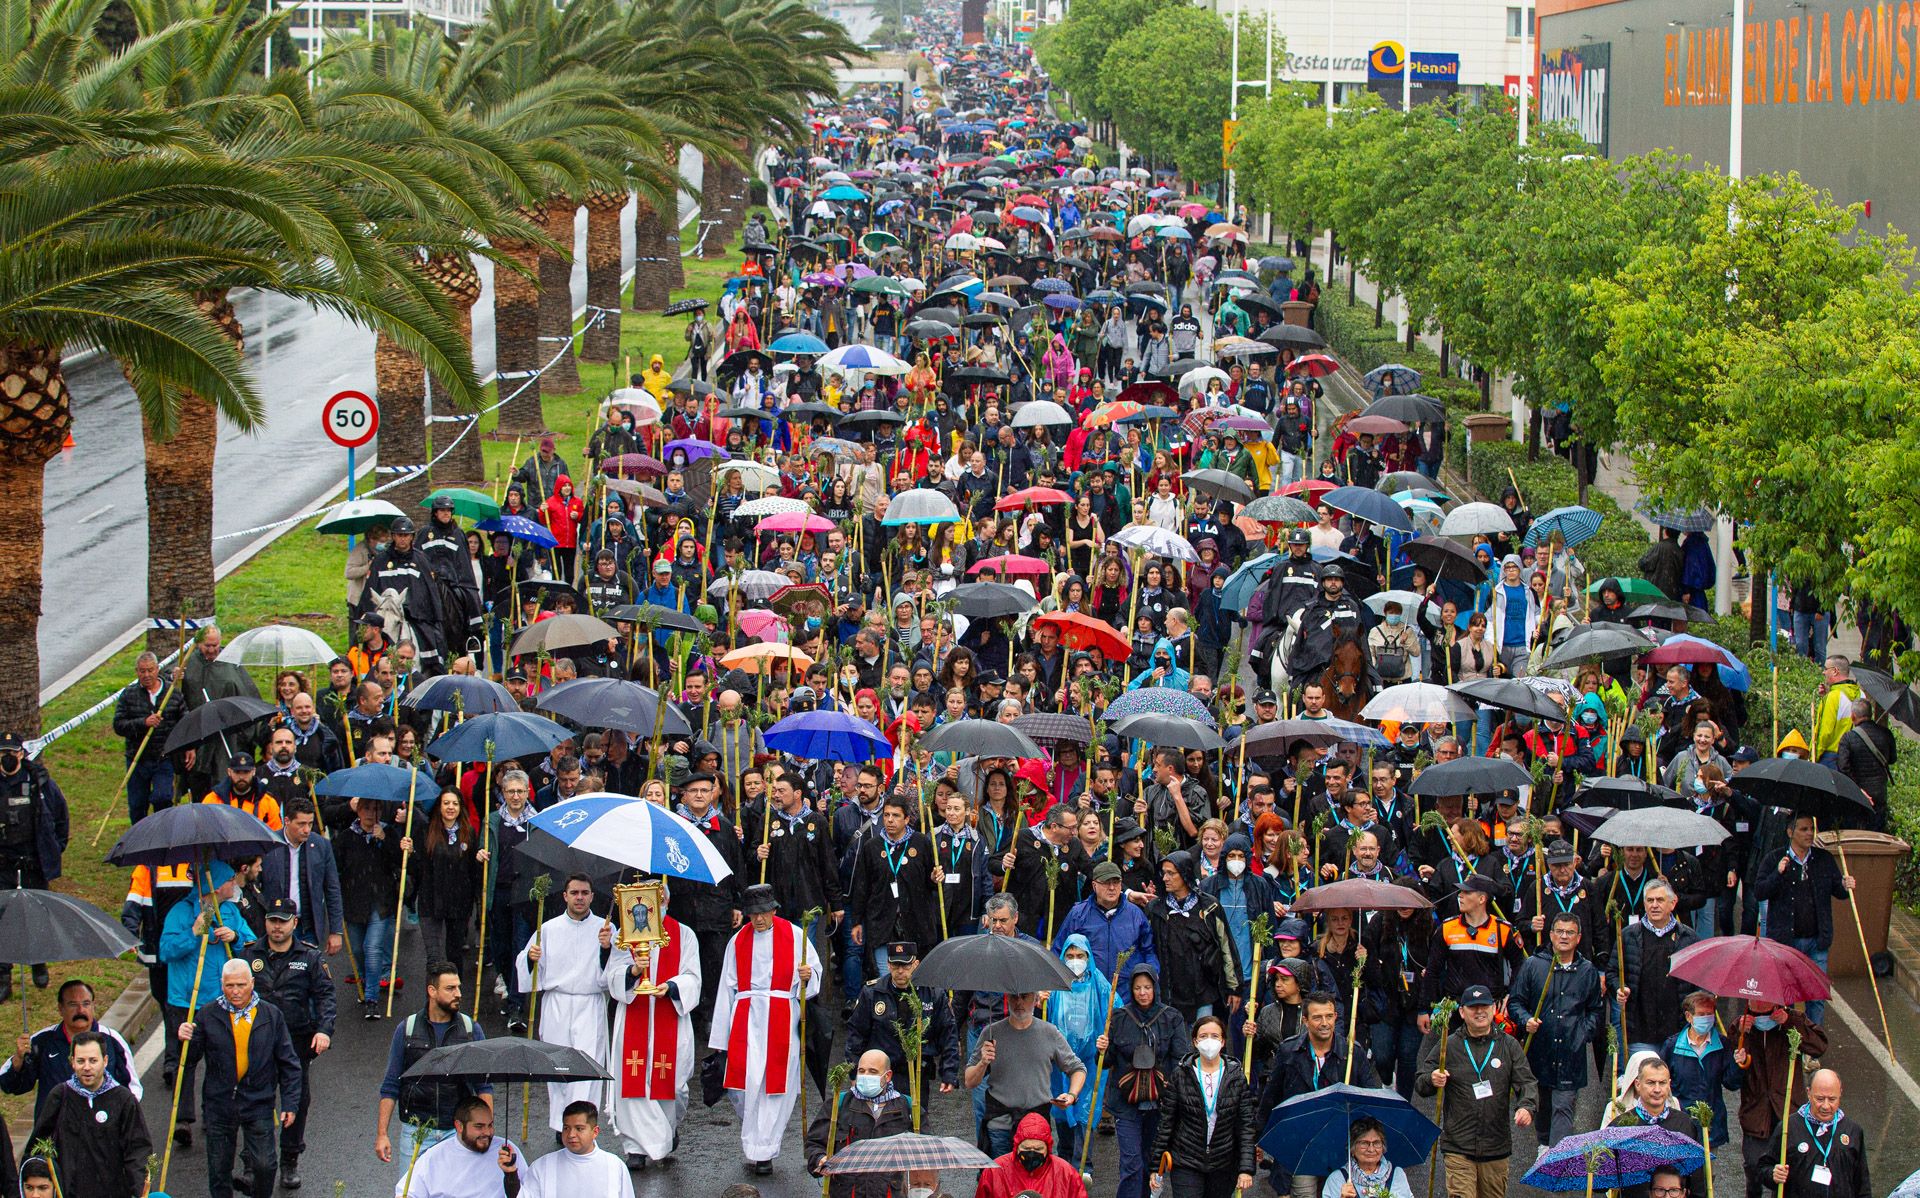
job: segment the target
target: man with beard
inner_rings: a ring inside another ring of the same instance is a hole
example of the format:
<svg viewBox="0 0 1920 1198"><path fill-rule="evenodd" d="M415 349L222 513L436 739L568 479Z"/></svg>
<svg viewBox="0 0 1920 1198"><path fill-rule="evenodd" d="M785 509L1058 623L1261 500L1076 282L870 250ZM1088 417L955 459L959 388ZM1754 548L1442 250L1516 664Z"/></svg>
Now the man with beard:
<svg viewBox="0 0 1920 1198"><path fill-rule="evenodd" d="M258 787L256 769L252 756L243 751L233 755L228 763L226 780L212 788L204 797L203 802L223 804L234 807L253 815L275 831L279 831L283 824L279 802Z"/></svg>
<svg viewBox="0 0 1920 1198"><path fill-rule="evenodd" d="M148 1157L153 1145L139 1106L139 1094L112 1077L108 1068L109 1043L102 1034L84 1030L74 1036L69 1060L71 1075L67 1082L53 1090L37 1115L29 1143L51 1142L53 1149L48 1155L58 1161L63 1191L95 1198L133 1198L146 1192Z"/></svg>
<svg viewBox="0 0 1920 1198"><path fill-rule="evenodd" d="M460 976L449 961L428 964L425 1007L396 1025L390 1046L386 1073L379 1090L375 1154L384 1162L397 1163L403 1181L418 1137L423 1165L432 1147L453 1137L466 1141L469 1150L484 1151L485 1143L475 1149L462 1124L473 1124L472 1104L478 1104L491 1132L490 1084L468 1085L464 1078L401 1080L405 1072L435 1048L485 1039L485 1033L477 1022L460 1011L462 993ZM396 1110L401 1122L398 1153L388 1132ZM457 1196L470 1192L457 1189L439 1192ZM417 1169L414 1194L421 1194Z"/></svg>
<svg viewBox="0 0 1920 1198"><path fill-rule="evenodd" d="M471 1096L461 1101L453 1113L452 1133L419 1154L409 1173L404 1171L394 1187L394 1195L408 1194L413 1198L472 1198L476 1195L516 1194L521 1190L517 1170L527 1163L522 1151L502 1136L495 1147L494 1114L486 1098Z"/></svg>
<svg viewBox="0 0 1920 1198"><path fill-rule="evenodd" d="M415 545L415 526L410 518L401 515L390 525L391 539L387 548L376 555L370 564L367 583L357 616L376 611L378 596L392 590L399 595L419 651L420 666L428 674L439 673L443 660L443 612L431 562Z"/></svg>
<svg viewBox="0 0 1920 1198"><path fill-rule="evenodd" d="M218 627L206 627L202 632L193 652L187 653L179 688L183 696L185 713L190 713L203 704L225 697L260 697L254 681L242 665L218 660L223 641ZM238 744L227 736L219 736L195 749L186 750L182 755L181 765L186 781L182 793L188 797L205 793L220 775Z"/></svg>
<svg viewBox="0 0 1920 1198"><path fill-rule="evenodd" d="M303 692L294 696L289 705L289 717L280 723L280 727L290 732L293 740L295 760L301 765L327 774L347 766L338 733L320 719L313 697Z"/></svg>

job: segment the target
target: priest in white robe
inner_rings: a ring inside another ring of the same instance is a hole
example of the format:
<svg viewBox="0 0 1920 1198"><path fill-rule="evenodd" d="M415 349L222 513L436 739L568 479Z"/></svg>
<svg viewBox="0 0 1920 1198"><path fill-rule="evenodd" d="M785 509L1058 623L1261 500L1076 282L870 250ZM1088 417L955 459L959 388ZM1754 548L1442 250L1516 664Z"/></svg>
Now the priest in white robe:
<svg viewBox="0 0 1920 1198"><path fill-rule="evenodd" d="M635 1198L629 1170L621 1158L598 1148L599 1112L590 1103L575 1103L563 1112L562 1149L540 1157L519 1173L524 1180L518 1198Z"/></svg>
<svg viewBox="0 0 1920 1198"><path fill-rule="evenodd" d="M607 1066L612 1078L608 1102L618 1138L624 1140L630 1163L665 1160L674 1150L678 1127L688 1107L688 1083L698 1065L692 1015L703 994L700 948L691 930L677 920L662 917L666 941L650 950L615 950L603 972L602 983L618 1005Z"/></svg>
<svg viewBox="0 0 1920 1198"><path fill-rule="evenodd" d="M467 1198L504 1193L504 1171L501 1161L509 1153L518 1166L526 1165L523 1152L504 1138L495 1138L493 1109L483 1098L470 1097L462 1101L454 1112L454 1134L424 1149L413 1162L410 1176L405 1169L392 1190L396 1198L404 1193L409 1198Z"/></svg>
<svg viewBox="0 0 1920 1198"><path fill-rule="evenodd" d="M741 910L752 922L735 934L722 957L722 969L708 1047L727 1052L725 1086L741 1120L742 1151L753 1173L770 1174L802 1085L803 1050L798 1033L804 1000L820 992L820 959L797 925L777 916L772 886L756 885L746 889Z"/></svg>
<svg viewBox="0 0 1920 1198"><path fill-rule="evenodd" d="M547 1043L572 1046L597 1062L608 1059L607 995L602 980L604 950L611 949L613 930L606 920L590 912L593 895L591 881L577 874L566 882L564 911L541 925L516 959L521 993L539 992L537 1038ZM550 1128L561 1131L561 1114L569 1103L586 1100L599 1108L605 1084L595 1079L576 1082L548 1083Z"/></svg>

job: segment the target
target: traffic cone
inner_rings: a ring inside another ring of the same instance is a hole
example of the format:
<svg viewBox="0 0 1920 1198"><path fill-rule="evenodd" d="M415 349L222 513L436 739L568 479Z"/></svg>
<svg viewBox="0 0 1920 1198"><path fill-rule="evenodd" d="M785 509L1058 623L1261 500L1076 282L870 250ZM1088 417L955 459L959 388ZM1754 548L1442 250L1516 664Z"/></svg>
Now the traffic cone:
<svg viewBox="0 0 1920 1198"><path fill-rule="evenodd" d="M70 429L66 434L63 443L62 450L70 450L75 448L75 439Z"/></svg>

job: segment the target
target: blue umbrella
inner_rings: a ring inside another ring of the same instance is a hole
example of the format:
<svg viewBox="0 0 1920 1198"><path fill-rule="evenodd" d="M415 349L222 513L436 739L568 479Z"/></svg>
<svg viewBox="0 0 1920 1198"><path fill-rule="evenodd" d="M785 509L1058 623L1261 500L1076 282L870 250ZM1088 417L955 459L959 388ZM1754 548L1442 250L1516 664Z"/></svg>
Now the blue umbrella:
<svg viewBox="0 0 1920 1198"><path fill-rule="evenodd" d="M802 355L822 355L828 352L829 348L820 338L804 333L790 333L774 340L767 348L771 353Z"/></svg>
<svg viewBox="0 0 1920 1198"><path fill-rule="evenodd" d="M1040 209L1029 205L1022 205L1011 208L1009 215L1016 219L1039 223L1044 223L1047 219L1047 213Z"/></svg>
<svg viewBox="0 0 1920 1198"><path fill-rule="evenodd" d="M1375 368L1364 375L1362 381L1375 397L1381 396L1390 380L1398 393L1408 393L1416 390L1422 377L1421 372L1397 363L1389 363Z"/></svg>
<svg viewBox="0 0 1920 1198"><path fill-rule="evenodd" d="M397 804L426 801L437 798L441 787L428 772L401 764L364 763L353 767L332 772L313 786L314 796L366 799Z"/></svg>
<svg viewBox="0 0 1920 1198"><path fill-rule="evenodd" d="M1259 1147L1280 1166L1298 1175L1321 1177L1348 1168L1352 1123L1363 1116L1378 1120L1386 1131L1386 1160L1405 1170L1427 1159L1439 1135L1439 1127L1391 1088L1365 1088L1344 1084L1335 1084L1290 1098L1275 1108L1260 1138Z"/></svg>
<svg viewBox="0 0 1920 1198"><path fill-rule="evenodd" d="M781 720L764 730L763 739L769 748L806 760L831 760L858 763L893 757L893 748L877 727L859 718L835 711L798 712Z"/></svg>
<svg viewBox="0 0 1920 1198"><path fill-rule="evenodd" d="M577 850L644 872L715 884L733 873L718 851L694 825L669 810L637 798L596 791L574 797L536 814L528 823Z"/></svg>
<svg viewBox="0 0 1920 1198"><path fill-rule="evenodd" d="M856 187L846 184L838 184L824 192L821 198L831 201L863 201L869 198L868 193Z"/></svg>
<svg viewBox="0 0 1920 1198"><path fill-rule="evenodd" d="M876 207L876 215L885 216L905 206L905 201L896 199L884 202Z"/></svg>
<svg viewBox="0 0 1920 1198"><path fill-rule="evenodd" d="M1049 277L1040 279L1031 285L1031 290L1045 294L1060 293L1066 293L1072 291L1072 286L1067 280Z"/></svg>
<svg viewBox="0 0 1920 1198"><path fill-rule="evenodd" d="M1392 499L1370 488L1343 486L1326 493L1321 502L1332 508L1373 524L1410 534L1414 530L1412 522L1404 508Z"/></svg>
<svg viewBox="0 0 1920 1198"><path fill-rule="evenodd" d="M1057 293L1046 295L1042 302L1048 307L1060 310L1078 310L1082 305L1080 300L1070 295Z"/></svg>
<svg viewBox="0 0 1920 1198"><path fill-rule="evenodd" d="M1147 405L1134 413L1119 419L1116 424L1143 424L1151 421L1178 418L1180 414L1174 409L1159 405Z"/></svg>
<svg viewBox="0 0 1920 1198"><path fill-rule="evenodd" d="M428 755L443 761L473 762L537 756L572 738L573 733L563 725L534 714L516 711L481 715L467 719L433 740L427 747Z"/></svg>
<svg viewBox="0 0 1920 1198"><path fill-rule="evenodd" d="M517 540L524 541L543 549L557 547L557 539L546 527L525 516L504 513L498 516L481 521L474 526L475 531L486 533L502 532Z"/></svg>
<svg viewBox="0 0 1920 1198"><path fill-rule="evenodd" d="M402 705L418 710L459 712L464 715L521 710L516 699L501 684L477 675L455 675L449 674L432 677L411 688L401 700Z"/></svg>
<svg viewBox="0 0 1920 1198"><path fill-rule="evenodd" d="M1103 288L1089 292L1086 297L1087 301L1101 303L1117 303L1123 301L1126 297L1119 292Z"/></svg>
<svg viewBox="0 0 1920 1198"><path fill-rule="evenodd" d="M1706 1157L1701 1144L1689 1137L1658 1126L1615 1125L1567 1137L1542 1152L1522 1179L1525 1184L1551 1191L1614 1189L1647 1184L1655 1168L1672 1167L1684 1175L1700 1170Z"/></svg>
<svg viewBox="0 0 1920 1198"><path fill-rule="evenodd" d="M1188 692L1161 687L1146 687L1121 695L1109 704L1104 714L1109 725L1129 715L1147 713L1185 717L1199 720L1210 726L1216 726L1215 717L1202 701Z"/></svg>
<svg viewBox="0 0 1920 1198"><path fill-rule="evenodd" d="M1268 552L1246 562L1231 574L1224 585L1220 601L1223 608L1244 614L1254 592L1283 555L1276 552Z"/></svg>
<svg viewBox="0 0 1920 1198"><path fill-rule="evenodd" d="M1594 538L1601 526L1602 518L1598 513L1579 505L1570 505L1552 510L1534 519L1522 543L1528 547L1536 547L1552 533L1558 532L1569 549Z"/></svg>
<svg viewBox="0 0 1920 1198"><path fill-rule="evenodd" d="M1193 240L1190 232L1182 227L1171 225L1161 225L1156 231L1155 236L1161 239L1180 240Z"/></svg>
<svg viewBox="0 0 1920 1198"><path fill-rule="evenodd" d="M1682 532L1706 532L1714 528L1715 516L1704 507L1696 507L1690 510L1662 510L1644 499L1634 504L1634 509L1659 527Z"/></svg>

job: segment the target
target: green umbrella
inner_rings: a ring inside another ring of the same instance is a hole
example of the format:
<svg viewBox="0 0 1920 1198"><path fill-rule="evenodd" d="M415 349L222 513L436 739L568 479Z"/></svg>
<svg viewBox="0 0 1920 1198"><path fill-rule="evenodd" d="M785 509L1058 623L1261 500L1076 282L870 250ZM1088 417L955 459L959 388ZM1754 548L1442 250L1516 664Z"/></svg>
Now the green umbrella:
<svg viewBox="0 0 1920 1198"><path fill-rule="evenodd" d="M853 292L877 293L906 298L911 294L907 288L897 280L886 276L874 275L856 280L848 289Z"/></svg>
<svg viewBox="0 0 1920 1198"><path fill-rule="evenodd" d="M1641 600L1651 602L1672 599L1654 584L1644 579L1615 576L1601 579L1591 584L1587 589L1587 594L1596 594L1609 582L1613 583L1627 600Z"/></svg>
<svg viewBox="0 0 1920 1198"><path fill-rule="evenodd" d="M876 252L883 249L900 246L899 239L893 234L884 230L872 230L863 235L860 239L860 244L867 250Z"/></svg>
<svg viewBox="0 0 1920 1198"><path fill-rule="evenodd" d="M500 505L486 494L469 488L447 487L434 490L419 504L423 508L430 508L435 501L442 498L451 499L456 516L475 521L491 519L501 514Z"/></svg>

